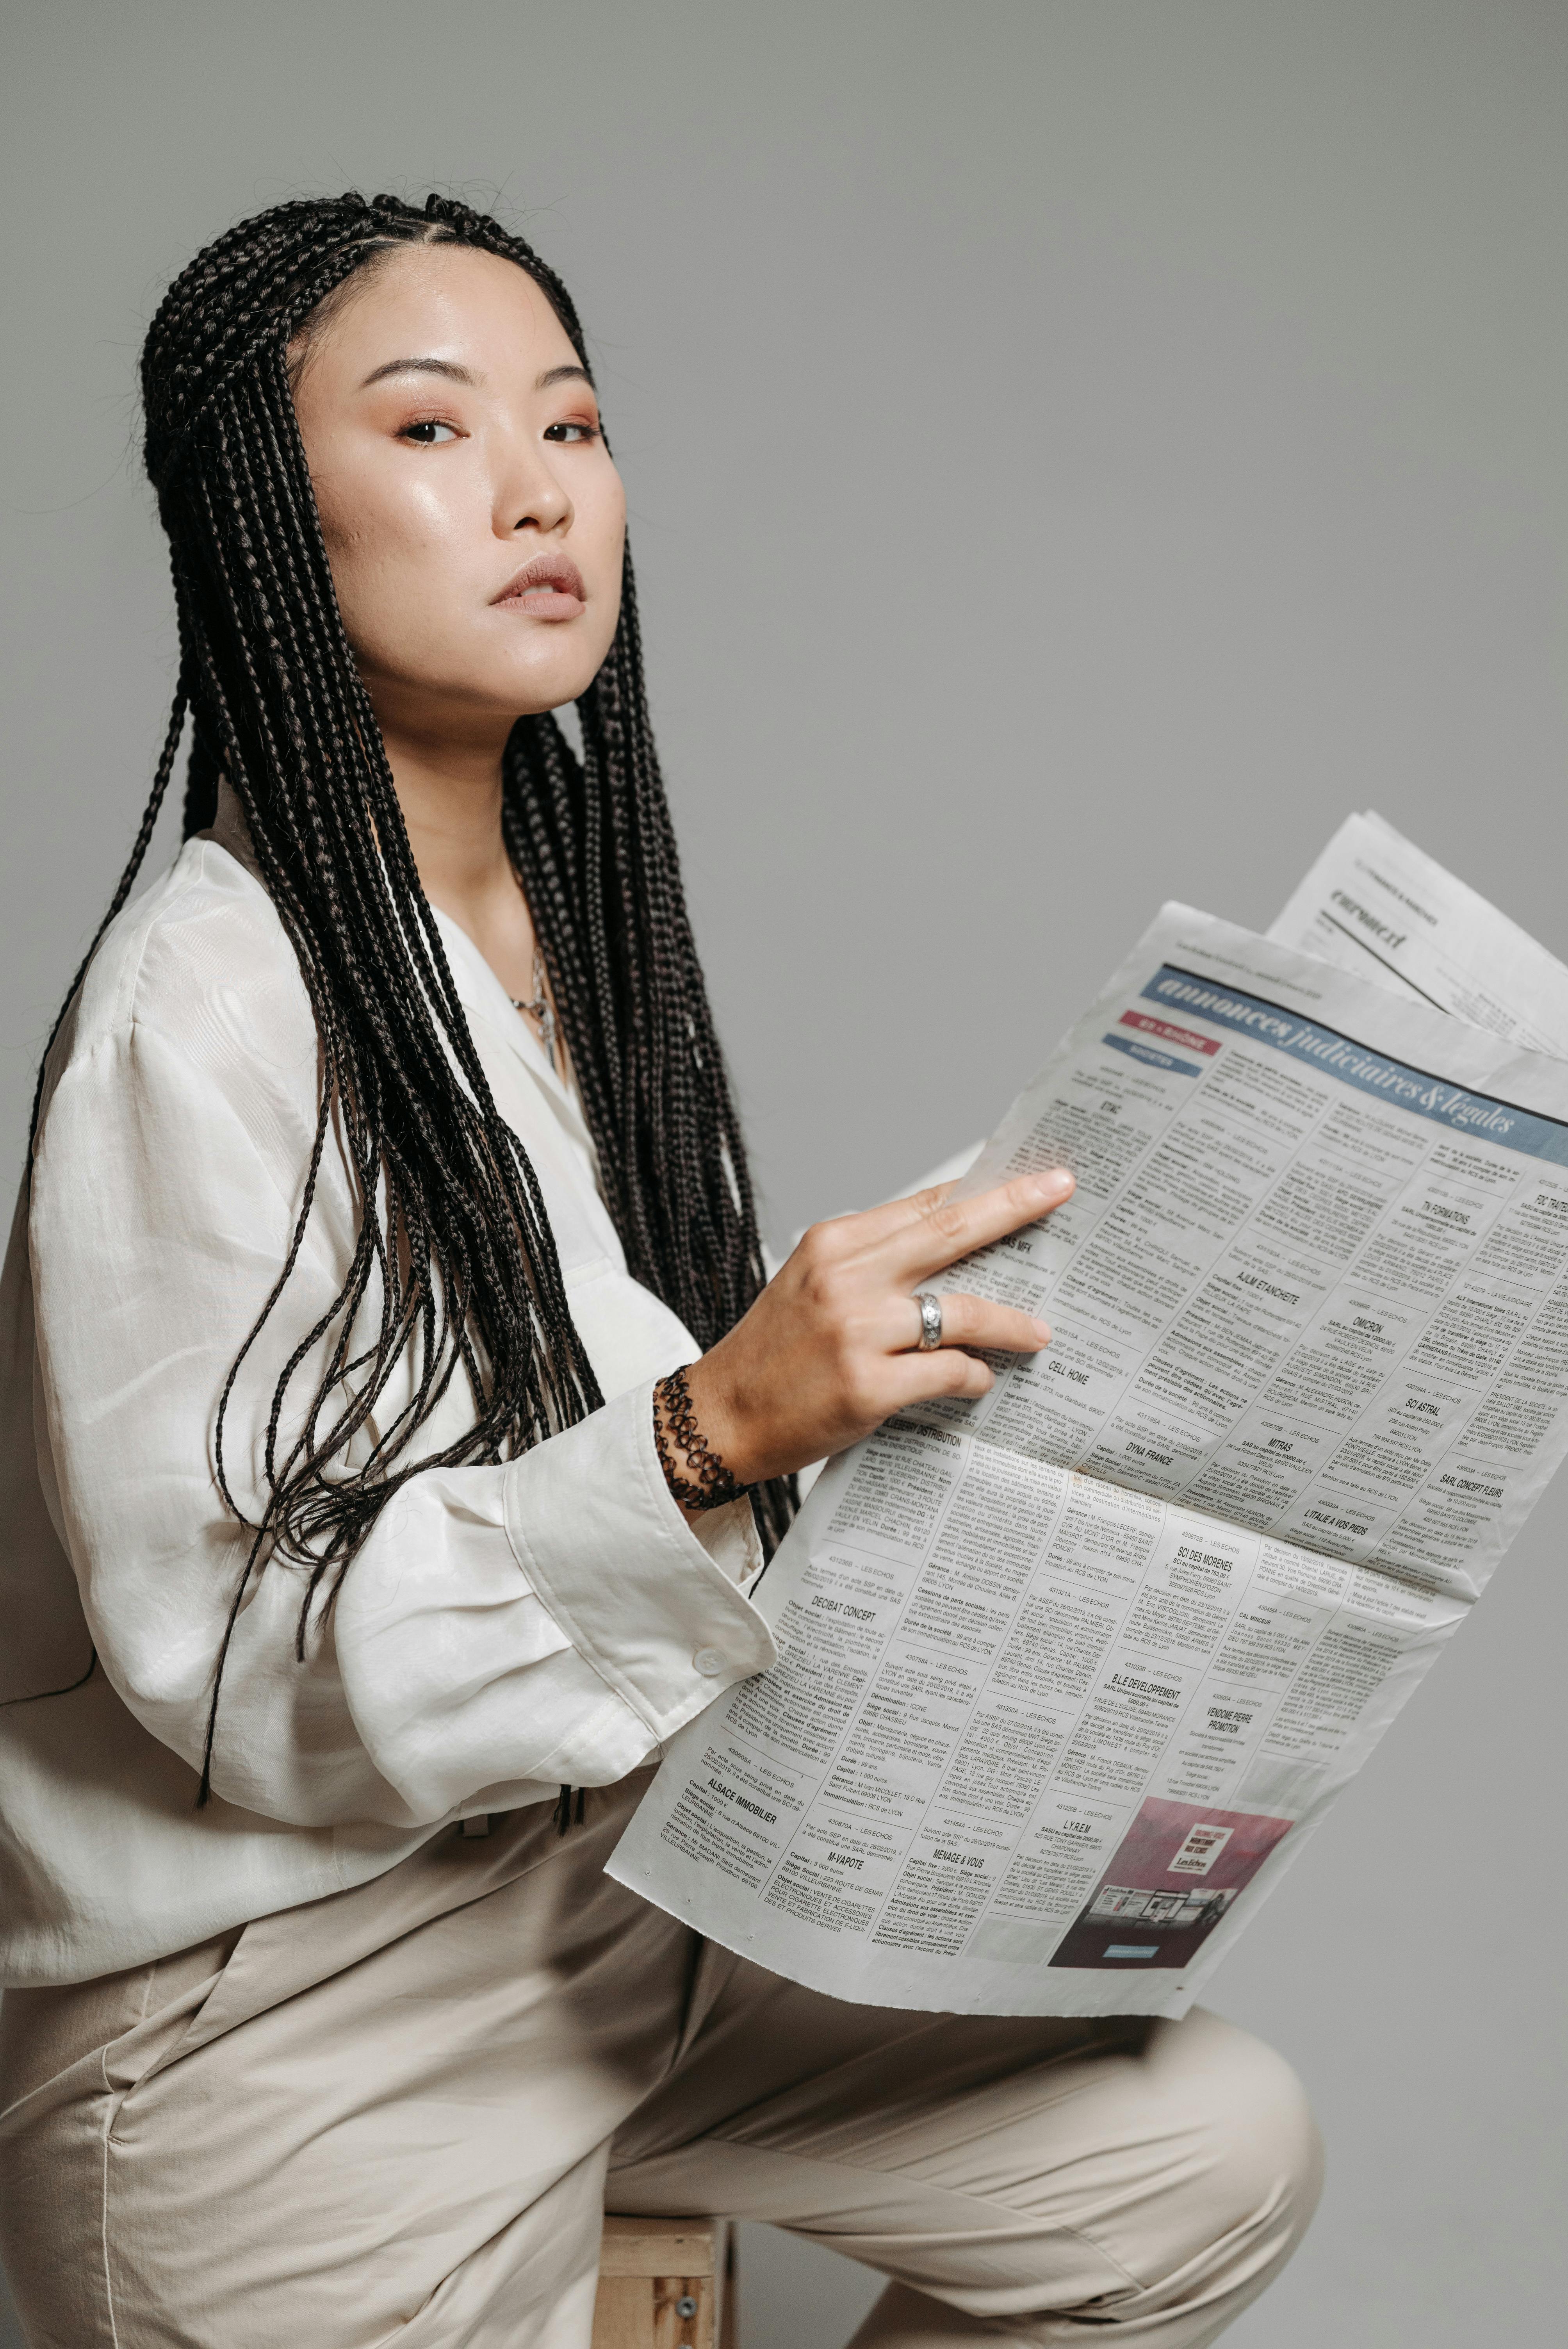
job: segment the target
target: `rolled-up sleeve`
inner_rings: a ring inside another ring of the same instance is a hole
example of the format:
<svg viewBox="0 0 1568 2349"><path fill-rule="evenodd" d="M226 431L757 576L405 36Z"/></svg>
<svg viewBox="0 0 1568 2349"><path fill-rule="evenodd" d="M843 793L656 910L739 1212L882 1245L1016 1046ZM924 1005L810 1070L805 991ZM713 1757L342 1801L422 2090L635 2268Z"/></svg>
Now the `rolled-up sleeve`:
<svg viewBox="0 0 1568 2349"><path fill-rule="evenodd" d="M438 1816L502 1776L596 1785L624 1776L726 1687L773 1662L772 1638L734 1578L761 1563L748 1503L733 1504L706 1541L696 1537L666 1489L653 1443L650 1381L500 1469L432 1470L413 1479L381 1515L337 1606L336 1649L349 1703L367 1750L417 1816Z"/></svg>
<svg viewBox="0 0 1568 2349"><path fill-rule="evenodd" d="M769 1665L774 1647L741 1587L761 1561L745 1503L693 1531L665 1486L653 1441L649 1378L527 1454L500 1465L424 1470L384 1507L329 1609L315 1610L303 1661L294 1652L304 1580L275 1561L253 1576L228 1645L213 1762L215 1790L247 1809L303 1826L372 1820L402 1826L539 1797L543 1784L613 1782L732 1682ZM31 1237L40 1361L40 1454L103 1667L126 1704L155 1736L200 1768L217 1659L251 1537L222 1502L211 1438L223 1383L286 1258L296 1213L275 1150L261 1147L243 1117L167 1039L133 1021L70 1065L51 1100L35 1168ZM352 1227L328 1201L278 1311L232 1392L226 1450L237 1498L256 1514L275 1363L330 1306L341 1278L332 1247Z"/></svg>

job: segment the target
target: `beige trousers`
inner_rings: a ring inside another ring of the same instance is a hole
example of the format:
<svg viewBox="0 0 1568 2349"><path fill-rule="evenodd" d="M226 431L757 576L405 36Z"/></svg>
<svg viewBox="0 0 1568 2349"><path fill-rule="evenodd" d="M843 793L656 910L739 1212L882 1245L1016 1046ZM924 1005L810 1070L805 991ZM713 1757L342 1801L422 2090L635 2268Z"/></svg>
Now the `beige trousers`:
<svg viewBox="0 0 1568 2349"><path fill-rule="evenodd" d="M1312 2211L1320 2176L1315 2134L1297 2083L1278 2057L1239 2031L1201 2012L1180 2024L955 2018L851 2006L799 1988L701 1940L601 1873L644 1778L589 1795L585 1822L560 1839L542 1810L507 1815L487 1840L446 1833L374 1883L251 1924L217 1942L79 1987L7 1993L0 2009L0 2249L34 2349L587 2349L601 2212L731 2214L796 2229L892 2278L856 2349L1109 2340L1149 2349L1193 2349L1213 2339L1284 2264Z"/></svg>

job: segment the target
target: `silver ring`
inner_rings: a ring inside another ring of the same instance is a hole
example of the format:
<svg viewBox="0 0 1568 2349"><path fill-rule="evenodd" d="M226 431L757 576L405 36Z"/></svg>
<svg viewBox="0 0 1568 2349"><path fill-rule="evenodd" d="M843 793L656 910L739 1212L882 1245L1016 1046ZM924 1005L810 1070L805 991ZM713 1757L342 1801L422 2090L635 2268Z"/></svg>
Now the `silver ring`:
<svg viewBox="0 0 1568 2349"><path fill-rule="evenodd" d="M943 1344L943 1309L941 1299L932 1292L919 1292L913 1299L920 1313L921 1329L915 1350L934 1350Z"/></svg>

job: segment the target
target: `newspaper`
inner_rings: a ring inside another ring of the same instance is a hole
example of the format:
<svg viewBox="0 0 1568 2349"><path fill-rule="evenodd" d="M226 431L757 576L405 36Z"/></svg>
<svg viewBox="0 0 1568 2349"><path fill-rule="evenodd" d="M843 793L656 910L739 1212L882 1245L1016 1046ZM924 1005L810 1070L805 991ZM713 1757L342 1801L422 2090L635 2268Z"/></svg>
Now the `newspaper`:
<svg viewBox="0 0 1568 2349"><path fill-rule="evenodd" d="M1179 2015L1437 1657L1568 1447L1568 1066L1507 1036L1559 1034L1568 975L1533 947L1538 994L1479 998L1468 892L1418 890L1438 916L1419 956L1385 934L1376 980L1177 905L1168 907L1007 1116L960 1188L1065 1162L1078 1189L1057 1214L957 1266L941 1281L1047 1313L1055 1336L1039 1357L998 1356L989 1395L903 1413L827 1468L757 1593L780 1651L775 1669L734 1689L679 1734L609 1866L613 1875L727 1947L844 1999L954 2013ZM1284 917L1299 936L1352 880L1379 921L1417 852L1354 819ZM1387 885L1377 898L1356 865L1370 838ZM1436 1008L1460 999L1490 1013L1482 1027Z"/></svg>
<svg viewBox="0 0 1568 2349"><path fill-rule="evenodd" d="M1525 1046L1568 1059L1568 968L1515 924L1406 839L1373 811L1346 820L1269 930L1269 937L1389 986L1402 986L1437 1008Z"/></svg>

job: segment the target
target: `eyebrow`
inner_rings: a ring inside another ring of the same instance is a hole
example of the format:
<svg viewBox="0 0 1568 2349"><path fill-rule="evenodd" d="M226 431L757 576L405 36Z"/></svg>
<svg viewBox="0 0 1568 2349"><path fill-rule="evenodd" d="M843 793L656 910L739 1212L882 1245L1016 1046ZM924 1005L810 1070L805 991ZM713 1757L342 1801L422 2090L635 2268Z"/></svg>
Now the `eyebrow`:
<svg viewBox="0 0 1568 2349"><path fill-rule="evenodd" d="M431 374L469 386L476 386L483 379L464 366L431 357L409 356L387 361L371 372L359 386L364 389L388 377L407 371ZM592 386L592 379L584 367L573 362L547 369L536 378L534 388L542 391L563 381L577 380Z"/></svg>
<svg viewBox="0 0 1568 2349"><path fill-rule="evenodd" d="M385 363L371 372L362 382L361 388L368 388L382 379L397 373L417 372L432 374L470 386L476 385L480 379L472 371L458 364L429 357L403 357Z"/></svg>

